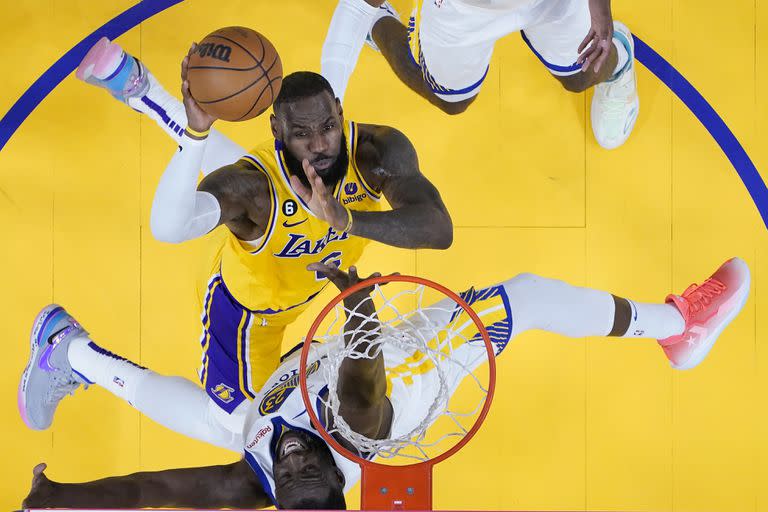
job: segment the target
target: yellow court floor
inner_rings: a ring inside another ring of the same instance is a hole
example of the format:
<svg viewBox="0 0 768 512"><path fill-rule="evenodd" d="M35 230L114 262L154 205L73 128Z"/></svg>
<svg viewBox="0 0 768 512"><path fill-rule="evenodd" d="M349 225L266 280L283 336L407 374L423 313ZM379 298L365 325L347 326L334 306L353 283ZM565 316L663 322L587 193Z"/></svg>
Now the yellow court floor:
<svg viewBox="0 0 768 512"><path fill-rule="evenodd" d="M573 340L537 333L520 336L500 362L496 400L487 424L468 448L436 469L435 506L447 509L768 511L768 242L768 233L753 200L730 162L690 109L642 65L638 65L641 114L633 135L621 149L604 151L594 142L589 124L590 94L567 94L515 34L499 42L479 100L463 115L448 118L400 85L380 55L365 47L344 101L348 119L395 126L407 134L418 149L421 168L440 190L456 225L454 245L447 251L406 251L371 244L360 266L362 271L415 273L458 289L500 281L526 270L650 302L705 278L727 258L740 255L752 268L753 286L747 305L699 369L673 372L653 340ZM16 386L28 354L28 333L35 313L48 302L59 302L77 316L101 345L157 371L194 379L199 357L199 318L193 284L207 240L175 246L155 242L147 228L154 188L176 146L155 125L71 74L40 103L0 152L0 264L6 276L0 302L4 355L0 360L0 410L5 447L0 468L0 509L17 508L28 489L33 465L46 460L53 480L76 481L129 472L234 461L237 456L169 432L101 389L93 388L64 400L51 431L33 433L24 426L16 410ZM768 1L616 0L613 14L685 76L724 119L764 177L768 179ZM225 25L246 25L261 31L275 43L286 71L319 69L320 49L335 0L185 0L127 31L117 42L142 59L169 90L179 90L179 64L191 41ZM0 50L5 65L0 88L0 112L6 112L47 68L85 37L136 3L128 0L4 0L0 6L5 41ZM265 116L242 124L219 123L220 129L248 148L269 135ZM298 341L323 299L288 330L287 345ZM408 0L394 2L406 12Z"/></svg>

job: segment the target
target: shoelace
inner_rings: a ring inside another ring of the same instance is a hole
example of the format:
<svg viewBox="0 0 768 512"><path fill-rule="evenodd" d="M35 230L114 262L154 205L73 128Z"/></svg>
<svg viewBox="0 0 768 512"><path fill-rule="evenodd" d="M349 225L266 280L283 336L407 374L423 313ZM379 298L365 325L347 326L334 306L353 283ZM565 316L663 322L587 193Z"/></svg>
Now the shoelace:
<svg viewBox="0 0 768 512"><path fill-rule="evenodd" d="M616 82L610 84L606 84L607 89L604 91L603 108L603 115L607 118L614 120L623 120L625 116L626 103L626 98L628 94L623 91L625 89L631 89L631 84L632 80L629 72L625 72L624 76L620 77Z"/></svg>
<svg viewBox="0 0 768 512"><path fill-rule="evenodd" d="M61 372L56 372L52 378L53 381L51 390L46 398L46 402L49 404L56 404L68 395L74 395L75 390L82 384L69 373Z"/></svg>
<svg viewBox="0 0 768 512"><path fill-rule="evenodd" d="M691 313L696 313L706 308L712 301L712 299L722 294L726 287L723 283L718 280L713 278L709 278L700 285L693 284L686 289L682 295L689 303L691 307Z"/></svg>

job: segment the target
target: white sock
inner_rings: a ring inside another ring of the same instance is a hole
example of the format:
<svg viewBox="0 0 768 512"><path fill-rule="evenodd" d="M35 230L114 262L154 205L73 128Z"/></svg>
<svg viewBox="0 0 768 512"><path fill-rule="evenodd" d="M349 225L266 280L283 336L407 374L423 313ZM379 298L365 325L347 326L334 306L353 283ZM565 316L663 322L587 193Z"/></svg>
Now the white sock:
<svg viewBox="0 0 768 512"><path fill-rule="evenodd" d="M663 339L672 336L681 334L685 328L685 321L677 308L670 304L652 304L640 303L629 300L628 301L632 310L629 327L626 333L622 337Z"/></svg>
<svg viewBox="0 0 768 512"><path fill-rule="evenodd" d="M617 63L615 68L612 74L611 78L615 78L628 62L629 56L628 52L624 45L621 41L614 37L612 41L617 50Z"/></svg>
<svg viewBox="0 0 768 512"><path fill-rule="evenodd" d="M132 108L150 117L178 144L187 122L186 112L183 103L164 89L150 73L150 88L145 96L138 98L129 98L128 103ZM249 152L214 128L212 128L209 135L201 169L204 175L208 175L215 170L235 162Z"/></svg>
<svg viewBox="0 0 768 512"><path fill-rule="evenodd" d="M183 103L164 89L150 73L150 88L146 95L139 97L133 97L128 99L128 105L134 109L149 116L169 135L175 140L180 139L184 129L187 125L187 119Z"/></svg>
<svg viewBox="0 0 768 512"><path fill-rule="evenodd" d="M86 337L79 337L71 342L68 349L68 359L74 371L91 383L99 385L130 404L135 406L136 392L143 381L151 371L100 347Z"/></svg>

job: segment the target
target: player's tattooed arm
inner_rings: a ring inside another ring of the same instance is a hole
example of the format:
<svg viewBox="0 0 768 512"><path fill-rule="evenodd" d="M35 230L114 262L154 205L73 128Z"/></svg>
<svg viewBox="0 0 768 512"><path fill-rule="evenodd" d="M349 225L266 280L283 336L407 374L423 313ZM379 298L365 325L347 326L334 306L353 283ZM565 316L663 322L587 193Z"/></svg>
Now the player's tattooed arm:
<svg viewBox="0 0 768 512"><path fill-rule="evenodd" d="M379 345L370 345L380 333L381 328L370 294L374 287L366 287L344 298L344 306L347 313L347 319L344 325L344 344L356 343L355 352L361 356L343 360L339 370L338 393L340 402L338 411L354 431L373 439L381 438L387 434L390 428L392 417L392 407L386 395L386 375L383 356ZM322 263L313 263L306 268L310 271L322 273L342 292L365 279L380 277L381 273L375 273L363 279L358 276L356 267L352 266L347 273L335 266Z"/></svg>
<svg viewBox="0 0 768 512"><path fill-rule="evenodd" d="M436 188L420 171L415 150L408 139L400 132L392 128L368 125L358 125L360 129L359 147L356 153L356 162L367 182L377 190L381 190L393 209L381 212L370 212L348 209L334 197L332 188L325 185L306 158L302 163L310 188L305 187L297 176L290 176L292 187L317 217L327 222L335 229L397 247L445 249L452 244L453 230L451 218Z"/></svg>
<svg viewBox="0 0 768 512"><path fill-rule="evenodd" d="M59 483L48 479L44 473L46 466L41 464L34 468L32 486L29 494L22 504L22 508L142 508L146 507L231 508L264 508L272 505L259 480L244 460L227 465L137 473L82 483Z"/></svg>
<svg viewBox="0 0 768 512"><path fill-rule="evenodd" d="M213 172L204 178L198 186L198 190L210 193L216 198L220 207L220 216L217 226L224 224L240 239L248 241L257 239L264 234L271 207L268 178L249 163L242 160L234 164L223 167Z"/></svg>
<svg viewBox="0 0 768 512"><path fill-rule="evenodd" d="M381 191L393 210L381 212L352 211L352 234L399 247L445 249L451 245L453 238L453 227L450 215L437 189L420 171L416 150L404 134L392 127L364 125L361 129L361 134L368 132L361 143L357 156L358 166L370 185Z"/></svg>

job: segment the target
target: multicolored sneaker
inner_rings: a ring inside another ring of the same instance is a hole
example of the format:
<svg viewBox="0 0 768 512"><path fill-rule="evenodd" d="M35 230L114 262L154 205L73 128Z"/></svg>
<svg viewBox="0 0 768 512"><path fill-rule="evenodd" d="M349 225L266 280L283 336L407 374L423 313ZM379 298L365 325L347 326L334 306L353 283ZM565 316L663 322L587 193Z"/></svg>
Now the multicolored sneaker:
<svg viewBox="0 0 768 512"><path fill-rule="evenodd" d="M620 41L625 47L629 56L627 63L617 76L595 86L591 107L591 122L594 135L599 145L606 149L613 149L623 144L629 136L634 126L639 113L639 103L634 66L634 41L628 28L618 21L614 21L614 39Z"/></svg>
<svg viewBox="0 0 768 512"><path fill-rule="evenodd" d="M69 363L67 353L70 342L77 337L88 334L61 306L53 304L43 309L36 317L30 337L31 351L29 361L22 375L18 393L18 408L23 420L28 427L35 430L44 430L50 427L56 407L66 395L71 394L82 384L88 385L87 380L73 371Z"/></svg>
<svg viewBox="0 0 768 512"><path fill-rule="evenodd" d="M389 2L385 1L379 8L378 12L375 16L366 37L365 43L375 51L380 52L379 48L374 41L372 34L373 28L380 19L387 17L392 17L399 21L399 14L392 6Z"/></svg>
<svg viewBox="0 0 768 512"><path fill-rule="evenodd" d="M139 60L123 51L120 46L109 41L106 37L102 37L88 52L79 65L76 74L77 78L93 85L107 89L112 96L121 101L127 103L128 98L145 96L150 86L147 69Z"/></svg>
<svg viewBox="0 0 768 512"><path fill-rule="evenodd" d="M700 285L693 284L684 291L682 295L668 295L666 302L675 305L685 319L685 329L682 334L664 339L658 341L670 361L673 368L681 370L690 369L698 365L708 354L721 332L739 314L747 299L750 288L750 272L746 263L739 258L732 258L726 262L709 278Z"/></svg>

